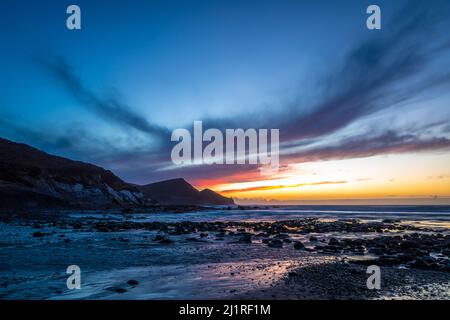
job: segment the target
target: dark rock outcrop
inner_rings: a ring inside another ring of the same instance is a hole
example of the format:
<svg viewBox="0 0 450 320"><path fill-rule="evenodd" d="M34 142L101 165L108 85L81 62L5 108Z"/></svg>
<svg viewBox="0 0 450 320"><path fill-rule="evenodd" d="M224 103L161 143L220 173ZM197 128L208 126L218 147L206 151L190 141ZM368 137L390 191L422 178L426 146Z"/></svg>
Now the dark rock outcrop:
<svg viewBox="0 0 450 320"><path fill-rule="evenodd" d="M154 183L139 187L140 190L147 196L157 201L161 204L178 205L230 205L234 204L233 199L224 197L214 191L207 189L199 191L182 178L178 178Z"/></svg>
<svg viewBox="0 0 450 320"><path fill-rule="evenodd" d="M234 200L232 198L228 198L221 195L209 189L205 189L201 191L200 192L201 198L203 203L207 204L228 205L232 205L234 204Z"/></svg>
<svg viewBox="0 0 450 320"><path fill-rule="evenodd" d="M104 208L144 206L154 202L147 197L135 186L125 182L111 172L95 165L51 155L27 145L13 142L0 138L0 208L22 208L93 208L97 209Z"/></svg>
<svg viewBox="0 0 450 320"><path fill-rule="evenodd" d="M52 155L27 145L0 138L0 208L9 209L102 209L125 208L142 208L157 205L233 205L234 201L208 189L199 191L183 179L174 179L141 186L133 185L122 180L111 172L95 165Z"/></svg>

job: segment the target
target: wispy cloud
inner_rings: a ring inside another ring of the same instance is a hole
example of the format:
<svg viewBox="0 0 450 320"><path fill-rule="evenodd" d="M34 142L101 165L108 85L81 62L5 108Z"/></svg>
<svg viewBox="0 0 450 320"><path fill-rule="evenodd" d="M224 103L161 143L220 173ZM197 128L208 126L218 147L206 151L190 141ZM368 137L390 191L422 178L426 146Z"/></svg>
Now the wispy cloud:
<svg viewBox="0 0 450 320"><path fill-rule="evenodd" d="M382 32L368 34L362 42L356 43L343 60L329 70L329 74L325 75L316 90L321 99L312 105L289 104L280 106L276 112L263 112L236 117L202 119L205 127L220 128L280 128L282 159L284 163L365 157L389 153L419 152L433 150L447 150L450 146L448 134L421 135L422 131L413 133L409 130L381 128L377 134L369 133L348 137L318 147L310 143L323 140L355 123L379 112L415 101L438 97L450 86L449 40L441 35L440 24L449 10L449 2L443 1L441 6L423 1L411 1L391 21L384 23ZM253 181L259 176L258 166L253 165L231 166L193 166L168 170L160 170L170 164L170 129L152 122L132 108L112 96L104 98L89 88L63 58L52 60L40 58L35 61L60 82L80 104L104 120L118 127L136 130L159 142L158 146L121 149L82 129L66 133L51 133L37 129L29 130L23 126L15 126L15 130L23 136L33 137L44 145L53 143L53 150L75 150L81 156L92 159L92 148L97 142L99 152L95 152L96 162L110 166L128 179L141 182L181 176L199 181L224 179L228 181ZM440 122L440 129L450 121L448 112ZM437 61L443 66L430 72L429 66ZM92 141L89 145L84 137L89 134ZM187 123L185 128L190 128L193 124Z"/></svg>
<svg viewBox="0 0 450 320"><path fill-rule="evenodd" d="M148 134L158 139L164 139L166 140L170 138L170 131L165 127L151 123L144 117L125 104L121 102L115 97L111 96L107 98L102 98L87 88L69 65L63 58L59 58L54 61L41 58L35 58L38 64L42 66L65 85L74 98L79 101L81 105L93 111L107 121L110 121L117 125L129 127Z"/></svg>
<svg viewBox="0 0 450 320"><path fill-rule="evenodd" d="M366 39L355 45L342 62L320 81L323 85L315 89L324 99L312 107L305 108L301 105L286 105L279 108L285 111L277 114L265 113L265 117L255 114L237 119L211 119L209 125L213 127L241 127L282 128L281 137L284 142L295 140L303 144L304 139L321 137L335 132L364 117L408 101L414 101L426 93L432 92L436 95L450 84L450 72L446 69L439 73L427 74L427 68L433 61L444 61L448 52L448 40L439 36L439 25L449 8L449 4L444 2L440 6L420 1L411 1L389 22L385 26L388 30L380 33L367 35Z"/></svg>
<svg viewBox="0 0 450 320"><path fill-rule="evenodd" d="M289 185L269 185L250 187L246 188L234 189L229 189L221 190L220 192L225 194L228 193L246 192L253 191L262 191L273 190L282 189L295 188L309 186L318 186L322 185L339 184L344 184L348 182L343 180L342 180L340 181L325 181L310 183L291 184Z"/></svg>
<svg viewBox="0 0 450 320"><path fill-rule="evenodd" d="M311 148L307 150L296 152L286 156L290 161L299 162L306 162L330 160L367 157L385 154L397 154L415 152L420 152L434 150L450 150L450 138L442 137L421 138L415 135L409 134L404 134L393 131L388 131L384 133L373 137L363 136L357 136L341 140L338 144L325 146L321 147Z"/></svg>
<svg viewBox="0 0 450 320"><path fill-rule="evenodd" d="M339 66L331 69L329 74L321 81L324 85L317 89L323 97L322 101L311 107L304 108L300 105L287 105L279 107L282 111L274 113L267 112L246 115L238 118L208 119L204 121L205 127L226 128L280 128L280 137L283 148L281 158L284 163L339 159L358 157L368 157L381 154L417 152L449 149L450 141L446 133L432 137L420 136L426 129L437 128L450 121L448 113L441 115L446 118L437 123L427 124L427 118L421 124L425 128L417 128L414 135L409 128L385 129L379 127L378 133L368 132L364 135L353 136L331 144L314 147L308 145L322 140L350 125L381 111L419 101L424 102L444 94L450 85L450 72L445 68L429 70L430 65L438 61L450 67L448 40L439 33L441 23L449 9L449 4L443 2L441 7L420 1L411 1L384 26L390 30L377 34L370 34L360 43L356 44ZM193 168L201 177L203 169ZM250 168L256 174L258 168ZM241 168L243 172L249 168Z"/></svg>
<svg viewBox="0 0 450 320"><path fill-rule="evenodd" d="M57 126L52 127L52 131L45 128L32 127L28 125L24 125L22 119L12 116L8 116L0 115L0 136L7 136L7 134L11 134L19 138L17 142L26 143L51 153L55 153L69 157L86 161L97 161L102 158L115 156L120 152L120 148L110 139L101 137L93 132L87 130L83 125L74 123L69 128Z"/></svg>

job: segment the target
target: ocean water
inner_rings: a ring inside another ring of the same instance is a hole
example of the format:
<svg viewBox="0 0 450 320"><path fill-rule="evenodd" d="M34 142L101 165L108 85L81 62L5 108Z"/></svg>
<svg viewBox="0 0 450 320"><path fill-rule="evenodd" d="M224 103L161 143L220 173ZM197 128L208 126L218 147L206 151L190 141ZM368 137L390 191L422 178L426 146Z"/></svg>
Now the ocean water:
<svg viewBox="0 0 450 320"><path fill-rule="evenodd" d="M72 217L105 219L110 220L121 220L125 218L134 221L156 221L163 222L200 221L275 221L299 219L310 217L315 217L323 219L358 219L370 221L380 221L384 219L398 219L404 222L413 223L439 225L450 227L450 206L273 206L269 207L260 207L253 209L240 210L238 209L227 210L226 208L216 207L209 210L184 213L174 213L170 212L160 213L143 213L122 215L98 213L74 213L70 214Z"/></svg>

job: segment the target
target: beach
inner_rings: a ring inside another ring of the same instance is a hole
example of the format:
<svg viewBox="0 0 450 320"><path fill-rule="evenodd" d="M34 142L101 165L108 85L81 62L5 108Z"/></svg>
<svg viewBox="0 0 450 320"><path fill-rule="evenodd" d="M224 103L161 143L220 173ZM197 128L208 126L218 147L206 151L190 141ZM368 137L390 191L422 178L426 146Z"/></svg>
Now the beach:
<svg viewBox="0 0 450 320"><path fill-rule="evenodd" d="M250 208L221 208L157 213L129 212L73 211L41 214L1 215L0 230L0 299L263 299L450 299L450 233L447 207L406 207L355 207L311 208L289 207ZM81 289L69 290L66 285L66 268L75 264L81 268ZM366 283L369 276L366 272L369 265L378 265L381 270L381 290L368 289Z"/></svg>

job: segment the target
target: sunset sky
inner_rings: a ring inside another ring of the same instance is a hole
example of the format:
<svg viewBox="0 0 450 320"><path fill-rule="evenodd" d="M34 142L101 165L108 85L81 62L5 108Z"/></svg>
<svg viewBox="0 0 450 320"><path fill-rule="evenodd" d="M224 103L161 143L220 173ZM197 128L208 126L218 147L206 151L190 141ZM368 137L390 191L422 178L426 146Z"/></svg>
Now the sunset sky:
<svg viewBox="0 0 450 320"><path fill-rule="evenodd" d="M401 203L450 204L450 32L450 1L250 1L98 1L7 1L0 12L0 137L26 143L50 153L96 164L109 169L128 182L143 184L171 178L183 177L200 189L207 187L233 197L240 203L353 203L396 204ZM280 171L270 176L261 176L258 165L196 165L184 167L173 166L170 159L171 143L170 134L176 127L192 130L193 120L202 120L205 128L280 128ZM77 3L82 10L82 30L70 31L66 28L66 6ZM366 29L366 6L377 3L382 9L382 30Z"/></svg>

